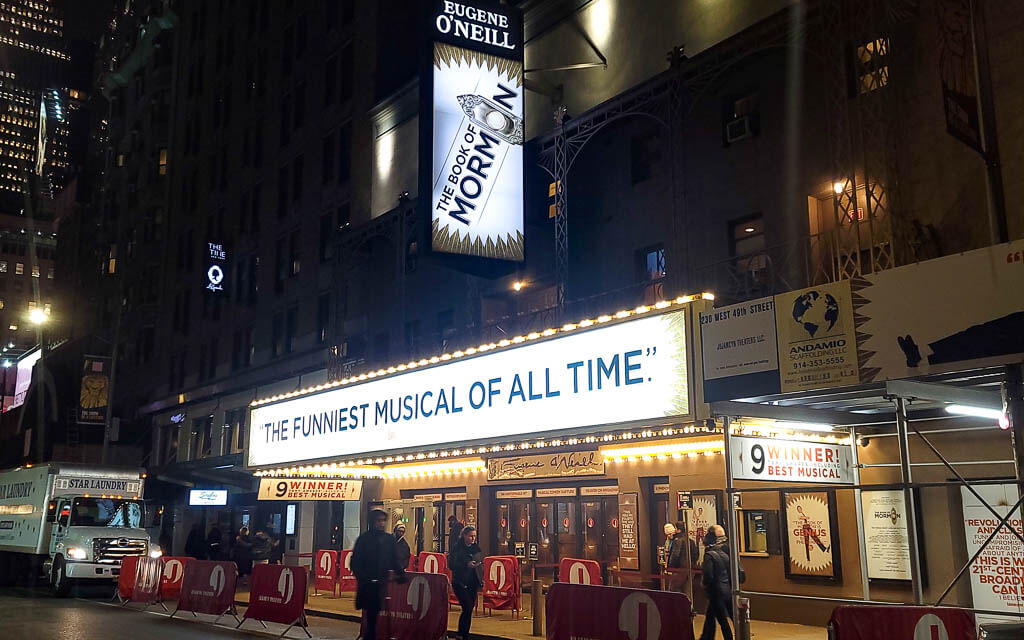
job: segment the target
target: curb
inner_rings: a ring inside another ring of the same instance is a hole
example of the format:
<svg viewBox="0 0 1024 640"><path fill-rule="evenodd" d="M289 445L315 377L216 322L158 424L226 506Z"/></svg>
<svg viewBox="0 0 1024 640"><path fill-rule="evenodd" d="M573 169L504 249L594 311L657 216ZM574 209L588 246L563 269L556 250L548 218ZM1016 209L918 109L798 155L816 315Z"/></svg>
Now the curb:
<svg viewBox="0 0 1024 640"><path fill-rule="evenodd" d="M342 613L305 608L304 610L307 616L311 616L357 623L361 622L361 617L352 614ZM475 640L515 640L517 639L503 636L484 634L475 631L471 634ZM247 601L235 600L235 604L248 607L249 603ZM454 633L454 630L448 629L449 634Z"/></svg>

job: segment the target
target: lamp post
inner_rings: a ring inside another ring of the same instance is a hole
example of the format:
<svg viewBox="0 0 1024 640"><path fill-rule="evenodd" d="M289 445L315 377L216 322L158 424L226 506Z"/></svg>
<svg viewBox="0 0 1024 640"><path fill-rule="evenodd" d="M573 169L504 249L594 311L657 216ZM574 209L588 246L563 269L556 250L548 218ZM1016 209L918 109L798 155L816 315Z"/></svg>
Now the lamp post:
<svg viewBox="0 0 1024 640"><path fill-rule="evenodd" d="M0 392L0 417L6 410L7 382L7 372L11 365L12 364L10 360L5 358L2 362L2 368L3 372L2 377L2 392ZM8 348L4 347L2 351L6 352Z"/></svg>
<svg viewBox="0 0 1024 640"><path fill-rule="evenodd" d="M38 371L37 404L37 447L38 463L46 462L45 435L45 404L44 400L45 376L44 371L46 350L43 338L43 326L47 321L49 317L45 311L37 306L30 311L28 319L36 328L36 337L40 352L40 357L37 364Z"/></svg>

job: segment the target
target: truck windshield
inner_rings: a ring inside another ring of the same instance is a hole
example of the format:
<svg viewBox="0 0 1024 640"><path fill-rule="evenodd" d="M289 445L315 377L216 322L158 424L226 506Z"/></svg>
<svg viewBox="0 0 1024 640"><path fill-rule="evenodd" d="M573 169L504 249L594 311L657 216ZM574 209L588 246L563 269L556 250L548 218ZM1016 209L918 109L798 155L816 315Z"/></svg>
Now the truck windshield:
<svg viewBox="0 0 1024 640"><path fill-rule="evenodd" d="M104 498L76 498L73 503L70 526L116 527L137 528L142 527L143 517L143 503L139 501Z"/></svg>

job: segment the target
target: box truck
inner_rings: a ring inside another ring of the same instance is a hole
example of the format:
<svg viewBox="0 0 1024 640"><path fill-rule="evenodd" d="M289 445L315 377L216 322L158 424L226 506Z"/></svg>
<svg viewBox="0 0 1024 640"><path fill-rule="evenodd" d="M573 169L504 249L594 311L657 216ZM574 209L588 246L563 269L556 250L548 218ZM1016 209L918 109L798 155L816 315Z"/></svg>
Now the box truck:
<svg viewBox="0 0 1024 640"><path fill-rule="evenodd" d="M122 559L131 555L159 557L161 551L150 539L145 529L145 506L142 498L144 475L139 470L65 463L43 463L0 472L0 575L15 576L35 575L44 571L56 596L66 596L75 581L110 581L118 576Z"/></svg>

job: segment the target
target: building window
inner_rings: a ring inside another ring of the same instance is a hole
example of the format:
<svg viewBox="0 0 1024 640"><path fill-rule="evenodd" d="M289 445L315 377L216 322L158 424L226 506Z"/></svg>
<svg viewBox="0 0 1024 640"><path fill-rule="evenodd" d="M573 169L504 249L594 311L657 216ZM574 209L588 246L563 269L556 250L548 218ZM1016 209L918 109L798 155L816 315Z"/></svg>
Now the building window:
<svg viewBox="0 0 1024 640"><path fill-rule="evenodd" d="M20 262L17 262L15 271L16 275L24 275L24 264ZM114 271L113 267L114 263L114 259L112 256L110 259L110 268L107 273L113 273ZM111 251L113 252L115 246L112 246Z"/></svg>
<svg viewBox="0 0 1024 640"><path fill-rule="evenodd" d="M331 293L322 293L318 298L317 309L317 341L322 344L326 342L330 334Z"/></svg>
<svg viewBox="0 0 1024 640"><path fill-rule="evenodd" d="M730 253L737 271L752 273L760 272L768 267L768 258L765 252L766 245L764 221L761 213L748 217L729 222L730 246Z"/></svg>
<svg viewBox="0 0 1024 640"><path fill-rule="evenodd" d="M338 64L338 60L337 56L332 56L326 60L324 70L324 101L323 103L325 107L333 104L337 98ZM328 2L328 7L335 7L336 3L332 2Z"/></svg>
<svg viewBox="0 0 1024 640"><path fill-rule="evenodd" d="M53 267L49 267L47 271L47 279L51 279L50 280L54 279L55 275L55 268Z"/></svg>
<svg viewBox="0 0 1024 640"><path fill-rule="evenodd" d="M250 229L254 232L258 232L260 229L260 212L262 197L262 183L258 183L253 186L251 198L250 225Z"/></svg>
<svg viewBox="0 0 1024 640"><path fill-rule="evenodd" d="M341 51L340 58L340 75L339 79L340 89L340 97L342 102L348 101L352 97L353 91L353 49L350 44L344 46Z"/></svg>
<svg viewBox="0 0 1024 640"><path fill-rule="evenodd" d="M339 129L338 136L338 181L343 184L349 181L351 174L351 123L347 123Z"/></svg>
<svg viewBox="0 0 1024 640"><path fill-rule="evenodd" d="M301 270L301 243L299 231L293 231L289 237L289 277L297 276Z"/></svg>
<svg viewBox="0 0 1024 640"><path fill-rule="evenodd" d="M276 240L275 251L275 293L279 294L283 292L283 284L288 275L288 269L287 256L285 253L285 243L286 239L281 237Z"/></svg>
<svg viewBox="0 0 1024 640"><path fill-rule="evenodd" d="M304 82L296 87L294 96L294 126L296 129L300 128L304 125L305 115L305 108L306 86Z"/></svg>
<svg viewBox="0 0 1024 640"><path fill-rule="evenodd" d="M279 312L274 314L272 322L272 353L274 357L278 357L284 353L284 312Z"/></svg>
<svg viewBox="0 0 1024 640"><path fill-rule="evenodd" d="M653 175L653 169L660 160L660 151L661 139L659 135L649 133L641 135L633 135L630 139L630 174L631 184L635 185L650 179Z"/></svg>
<svg viewBox="0 0 1024 640"><path fill-rule="evenodd" d="M301 201L303 195L304 177L304 157L301 155L293 160L292 167L292 201L297 202Z"/></svg>
<svg viewBox="0 0 1024 640"><path fill-rule="evenodd" d="M334 150L335 134L332 132L323 139L322 148L322 183L326 184L330 179L334 171Z"/></svg>
<svg viewBox="0 0 1024 640"><path fill-rule="evenodd" d="M663 279L666 275L665 249L661 244L643 249L638 252L640 276L640 280L648 282Z"/></svg>
<svg viewBox="0 0 1024 640"><path fill-rule="evenodd" d="M727 96L723 102L723 146L728 146L733 143L758 135L760 130L759 94L755 92L739 96Z"/></svg>
<svg viewBox="0 0 1024 640"><path fill-rule="evenodd" d="M7 261L0 261L0 273L7 273L8 271L8 265Z"/></svg>
<svg viewBox="0 0 1024 640"><path fill-rule="evenodd" d="M330 261L334 255L334 234L335 230L333 218L333 214L329 213L321 216L320 220L319 241L319 254L320 262L323 263Z"/></svg>
<svg viewBox="0 0 1024 640"><path fill-rule="evenodd" d="M282 75L291 75L293 58L295 47L295 35L293 27L287 27L284 32L283 44L281 54L281 61Z"/></svg>
<svg viewBox="0 0 1024 640"><path fill-rule="evenodd" d="M293 306L287 310L286 321L286 336L284 348L287 353L292 353L294 345L294 340L297 334L298 306Z"/></svg>
<svg viewBox="0 0 1024 640"><path fill-rule="evenodd" d="M158 173L161 177L167 175L168 163L168 153L166 148L162 148L159 150L158 169Z"/></svg>
<svg viewBox="0 0 1024 640"><path fill-rule="evenodd" d="M871 92L884 87L888 84L889 74L888 64L889 42L888 38L878 38L857 47L854 63L856 72L857 82L856 91L862 94Z"/></svg>
<svg viewBox="0 0 1024 640"><path fill-rule="evenodd" d="M40 276L40 267L38 266L33 266L32 269L32 274L31 272L32 277L39 278Z"/></svg>
<svg viewBox="0 0 1024 640"><path fill-rule="evenodd" d="M287 166L283 166L279 169L278 184L278 218L286 217L288 213L288 201L289 171Z"/></svg>
<svg viewBox="0 0 1024 640"><path fill-rule="evenodd" d="M282 100L280 118L280 145L283 146L288 144L291 127L291 107L292 97L289 95Z"/></svg>

